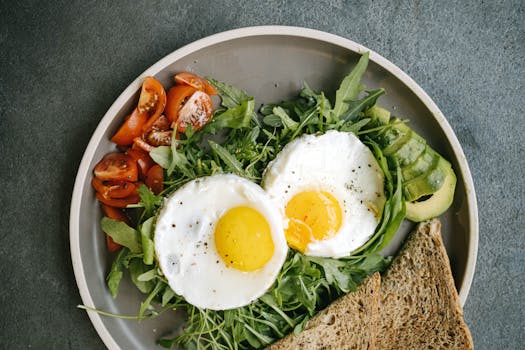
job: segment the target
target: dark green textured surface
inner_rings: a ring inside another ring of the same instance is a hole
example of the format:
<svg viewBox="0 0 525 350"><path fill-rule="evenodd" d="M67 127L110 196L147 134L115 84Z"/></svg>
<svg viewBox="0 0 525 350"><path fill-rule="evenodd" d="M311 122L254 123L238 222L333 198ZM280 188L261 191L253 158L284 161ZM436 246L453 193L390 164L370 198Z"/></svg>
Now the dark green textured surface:
<svg viewBox="0 0 525 350"><path fill-rule="evenodd" d="M480 239L477 269L464 313L477 349L525 349L525 284L524 155L525 15L525 4L518 0L488 2L477 4L396 1L388 5L377 2L317 1L307 5L300 1L126 2L0 2L0 153L4 159L0 171L1 204L0 221L0 308L0 348L73 349L98 349L104 347L85 313L75 308L80 301L69 254L68 227L70 199L75 175L83 152L93 131L110 104L136 76L162 57L185 44L214 33L245 26L271 24L305 26L337 34L365 45L395 63L421 85L443 111L459 138L471 167L479 201Z"/></svg>

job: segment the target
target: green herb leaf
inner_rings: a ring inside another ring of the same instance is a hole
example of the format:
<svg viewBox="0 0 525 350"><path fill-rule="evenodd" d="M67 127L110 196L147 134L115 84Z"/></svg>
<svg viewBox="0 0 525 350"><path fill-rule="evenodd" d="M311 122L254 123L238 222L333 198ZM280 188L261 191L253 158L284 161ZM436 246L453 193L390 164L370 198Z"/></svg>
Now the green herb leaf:
<svg viewBox="0 0 525 350"><path fill-rule="evenodd" d="M245 128L249 127L251 121L254 116L254 109L255 103L253 99L252 99L241 102L241 104L233 108L229 108L225 111L219 114L214 116L209 124L204 128L204 132L209 133L215 134L219 130L226 128L235 129Z"/></svg>
<svg viewBox="0 0 525 350"><path fill-rule="evenodd" d="M123 276L122 270L123 266L122 261L129 251L125 248L121 248L113 262L111 267L110 272L107 277L107 284L111 294L114 299L118 294L120 282Z"/></svg>
<svg viewBox="0 0 525 350"><path fill-rule="evenodd" d="M103 231L110 236L117 243L128 248L132 252L141 252L141 249L139 233L134 229L128 226L126 223L106 217L103 217L101 221L101 226Z"/></svg>
<svg viewBox="0 0 525 350"><path fill-rule="evenodd" d="M138 193L140 197L142 204L144 208L143 217L151 217L160 206L162 202L162 196L156 195L145 185L141 185L138 190Z"/></svg>
<svg viewBox="0 0 525 350"><path fill-rule="evenodd" d="M211 148L217 155L227 166L227 170L231 172L240 176L245 176L245 173L241 163L230 153L223 147L217 143L210 140L208 142Z"/></svg>
<svg viewBox="0 0 525 350"><path fill-rule="evenodd" d="M339 117L348 110L348 105L347 100L354 100L362 89L360 82L362 76L366 70L368 63L369 52L367 52L362 55L357 64L354 68L349 75L344 78L339 88L336 92L336 97L335 104L333 110L335 117Z"/></svg>
<svg viewBox="0 0 525 350"><path fill-rule="evenodd" d="M151 217L143 223L140 227L141 237L141 241L143 253L144 254L143 259L144 264L148 265L152 265L154 261L154 244L152 239L153 231L153 224L156 217Z"/></svg>
<svg viewBox="0 0 525 350"><path fill-rule="evenodd" d="M250 100L254 99L245 93L245 92L238 88L220 81L207 77L206 79L216 88L221 98L221 102L224 107L229 108L234 108L240 105L244 102Z"/></svg>
<svg viewBox="0 0 525 350"><path fill-rule="evenodd" d="M154 148L149 154L154 161L162 167L162 168L167 169L170 167L171 163L171 151L170 147L166 146L161 146Z"/></svg>
<svg viewBox="0 0 525 350"><path fill-rule="evenodd" d="M131 259L129 263L129 268L130 276L132 281L139 290L143 293L149 293L152 289L154 284L150 281L145 281L138 278L149 270L151 267L144 265L142 259Z"/></svg>

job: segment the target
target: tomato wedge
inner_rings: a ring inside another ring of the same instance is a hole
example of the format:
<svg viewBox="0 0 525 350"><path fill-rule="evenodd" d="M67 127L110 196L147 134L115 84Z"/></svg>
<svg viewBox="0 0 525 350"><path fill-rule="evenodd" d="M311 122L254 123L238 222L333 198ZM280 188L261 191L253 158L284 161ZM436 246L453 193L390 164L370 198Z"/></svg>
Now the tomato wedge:
<svg viewBox="0 0 525 350"><path fill-rule="evenodd" d="M136 192L136 187L134 183L123 181L103 181L98 178L94 177L92 180L92 185L96 191L100 193L104 196L108 198L123 198L127 197Z"/></svg>
<svg viewBox="0 0 525 350"><path fill-rule="evenodd" d="M124 222L129 225L129 220L122 209L120 209L101 204L101 206L105 215L106 216L112 219ZM114 252L120 249L122 246L114 241L110 235L106 235L106 243L107 247L110 252Z"/></svg>
<svg viewBox="0 0 525 350"><path fill-rule="evenodd" d="M122 209L117 208L102 204L101 205L102 209L105 215L106 216L112 219L124 222L129 225L129 220L128 218Z"/></svg>
<svg viewBox="0 0 525 350"><path fill-rule="evenodd" d="M126 146L132 144L134 138L140 136L144 125L148 119L148 114L145 112L139 112L138 108L135 108L131 115L127 117L123 124L117 132L110 140L120 146Z"/></svg>
<svg viewBox="0 0 525 350"><path fill-rule="evenodd" d="M144 125L142 129L143 132L145 133L152 130L166 131L170 129L170 121L166 116L162 114L155 118L153 117L148 120Z"/></svg>
<svg viewBox="0 0 525 350"><path fill-rule="evenodd" d="M139 202L140 200L140 196L136 193L130 195L130 196L123 198L110 198L106 197L100 193L98 191L96 194L96 198L102 203L109 206L117 208L125 208L130 204L135 204Z"/></svg>
<svg viewBox="0 0 525 350"><path fill-rule="evenodd" d="M209 95L217 95L218 93L214 86L212 85L206 80L194 74L187 72L183 72L175 75L174 79L176 83L183 85L188 85L199 91L202 91Z"/></svg>
<svg viewBox="0 0 525 350"><path fill-rule="evenodd" d="M137 163L129 156L123 153L115 152L107 154L95 167L94 174L100 181L125 181L134 182L138 180L138 172Z"/></svg>
<svg viewBox="0 0 525 350"><path fill-rule="evenodd" d="M178 85L173 87L168 91L166 108L165 113L171 122L175 122L177 120L179 111L184 105L188 99L192 96L196 89L190 86L184 85Z"/></svg>
<svg viewBox="0 0 525 350"><path fill-rule="evenodd" d="M184 133L188 125L191 124L193 130L198 130L205 126L211 118L213 113L212 101L209 95L200 91L195 91L180 110L178 114L177 122L177 131Z"/></svg>
<svg viewBox="0 0 525 350"><path fill-rule="evenodd" d="M132 149L139 149L146 152L147 153L151 152L155 147L154 147L147 142L143 139L140 137L138 137L134 139L134 143L133 144Z"/></svg>
<svg viewBox="0 0 525 350"><path fill-rule="evenodd" d="M127 151L128 155L135 160L138 166L139 170L139 177L144 180L148 171L155 163L149 155L149 154L142 150L143 149L136 148L134 149L132 148Z"/></svg>
<svg viewBox="0 0 525 350"><path fill-rule="evenodd" d="M156 164L156 165L152 166L150 170L148 172L145 181L146 186L151 189L153 193L158 194L162 192L164 188L164 184L163 183L164 179L164 175L162 167L160 165Z"/></svg>
<svg viewBox="0 0 525 350"><path fill-rule="evenodd" d="M157 118L163 111L165 107L166 103L166 93L162 85L155 78L147 76L142 86L137 109L141 112L146 112L152 118Z"/></svg>

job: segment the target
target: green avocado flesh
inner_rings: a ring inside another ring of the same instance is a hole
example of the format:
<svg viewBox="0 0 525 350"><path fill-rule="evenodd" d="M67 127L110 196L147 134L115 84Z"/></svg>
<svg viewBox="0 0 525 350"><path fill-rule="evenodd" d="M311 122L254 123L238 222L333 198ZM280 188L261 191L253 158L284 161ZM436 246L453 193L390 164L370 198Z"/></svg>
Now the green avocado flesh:
<svg viewBox="0 0 525 350"><path fill-rule="evenodd" d="M407 166L415 162L418 157L425 151L426 145L425 141L417 137L418 135L412 132L410 139L407 140L405 144L400 147L397 151L392 154L398 161L400 166L403 167Z"/></svg>
<svg viewBox="0 0 525 350"><path fill-rule="evenodd" d="M423 152L413 163L402 168L402 175L405 182L415 178L425 173L438 162L440 156L427 145L426 146Z"/></svg>
<svg viewBox="0 0 525 350"><path fill-rule="evenodd" d="M456 177L451 167L449 167L444 180L443 184L439 190L426 200L418 202L414 202L406 201L406 218L415 222L421 222L440 215L448 209L452 203L453 200L456 182Z"/></svg>
<svg viewBox="0 0 525 350"><path fill-rule="evenodd" d="M375 121L379 122L379 123L384 125L389 123L391 112L388 110L376 105L374 105L367 110L365 114L368 117Z"/></svg>
<svg viewBox="0 0 525 350"><path fill-rule="evenodd" d="M386 131L384 135L382 136L381 141L382 146L384 155L389 156L391 155L403 146L411 137L413 132L410 128L403 124L398 124ZM393 122L399 121L399 119L394 119Z"/></svg>
<svg viewBox="0 0 525 350"><path fill-rule="evenodd" d="M445 178L451 168L450 163L442 158L440 156L435 166L430 169L425 173L404 183L404 190L406 201L413 201L423 196L432 194L439 190L443 186Z"/></svg>

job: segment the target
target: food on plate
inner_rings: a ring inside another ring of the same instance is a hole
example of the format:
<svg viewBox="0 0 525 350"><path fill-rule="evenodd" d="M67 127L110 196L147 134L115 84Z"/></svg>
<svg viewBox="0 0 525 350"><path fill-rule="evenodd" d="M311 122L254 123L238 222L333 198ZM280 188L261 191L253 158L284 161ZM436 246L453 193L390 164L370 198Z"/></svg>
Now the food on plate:
<svg viewBox="0 0 525 350"><path fill-rule="evenodd" d="M366 242L373 234L381 218L385 201L384 186L384 175L373 154L353 133L332 130L320 135L304 135L287 144L267 167L262 179L262 186L278 207L284 211L288 222L286 236L290 246L308 255L336 258L346 256Z"/></svg>
<svg viewBox="0 0 525 350"><path fill-rule="evenodd" d="M373 123L391 127L371 136L377 140L382 149L384 155L390 158L391 162L395 162L400 165L403 181L404 193L407 209L407 218L417 223L440 215L449 208L453 200L456 182L456 177L450 163L430 147L423 138L410 128L401 120L397 118L390 119L390 112L376 105L365 113L365 117L371 118Z"/></svg>
<svg viewBox="0 0 525 350"><path fill-rule="evenodd" d="M442 213L450 205L456 183L452 166L405 123L376 104L384 89L365 91L361 79L369 61L365 52L349 75L343 79L333 101L305 84L296 97L285 101L264 104L256 111L255 99L242 90L226 83L185 72L174 75L175 85L166 89L152 76L145 79L137 105L112 138L119 150L109 153L95 166L92 184L104 210L101 226L107 237L109 251L114 253L107 283L110 293L116 298L125 270L138 289L147 296L138 309L137 319L152 317L167 309L183 309L188 317L179 336L158 340L162 346L212 349L235 348L241 349L260 348L271 344L291 333L300 334L311 318L340 297L354 291L370 274L385 270L392 259L379 254L395 235L408 212L412 220L418 221ZM352 305L371 285L372 278L356 295L349 294L345 299ZM365 338L353 340L369 344L372 330L366 334L366 323L359 325ZM211 95L218 95L221 104L213 108ZM364 315L367 323L375 317L373 311Z"/></svg>
<svg viewBox="0 0 525 350"><path fill-rule="evenodd" d="M470 332L464 321L462 310L454 283L449 260L441 236L441 224L438 218L430 221L419 224L416 230L409 236L404 245L383 276L381 282L377 338L376 345L378 349L417 349L426 348L449 349L473 349L473 344Z"/></svg>
<svg viewBox="0 0 525 350"><path fill-rule="evenodd" d="M349 293L336 300L325 309L321 311L309 321L302 332L297 335L292 334L265 348L269 350L286 350L303 349L307 350L326 349L366 349L371 350L376 349L375 344L377 333L377 320L379 316L378 308L380 281L380 274L376 272L363 282L355 292Z"/></svg>
<svg viewBox="0 0 525 350"><path fill-rule="evenodd" d="M189 303L201 308L216 310L232 309L246 305L264 294L274 282L285 260L288 249L284 235L282 216L264 191L257 184L238 176L229 174L205 177L194 180L186 184L167 198L158 215L155 227L155 250L162 271L173 291L184 298Z"/></svg>
<svg viewBox="0 0 525 350"><path fill-rule="evenodd" d="M410 234L396 258L380 279L378 274L373 275L355 292L342 297L315 316L307 323L303 332L298 335L291 334L268 347L269 350L302 349L379 349L383 350L396 349L473 349L473 342L468 328L464 321L459 299L454 284L449 262L441 237L439 220L436 219L419 224L416 230Z"/></svg>

